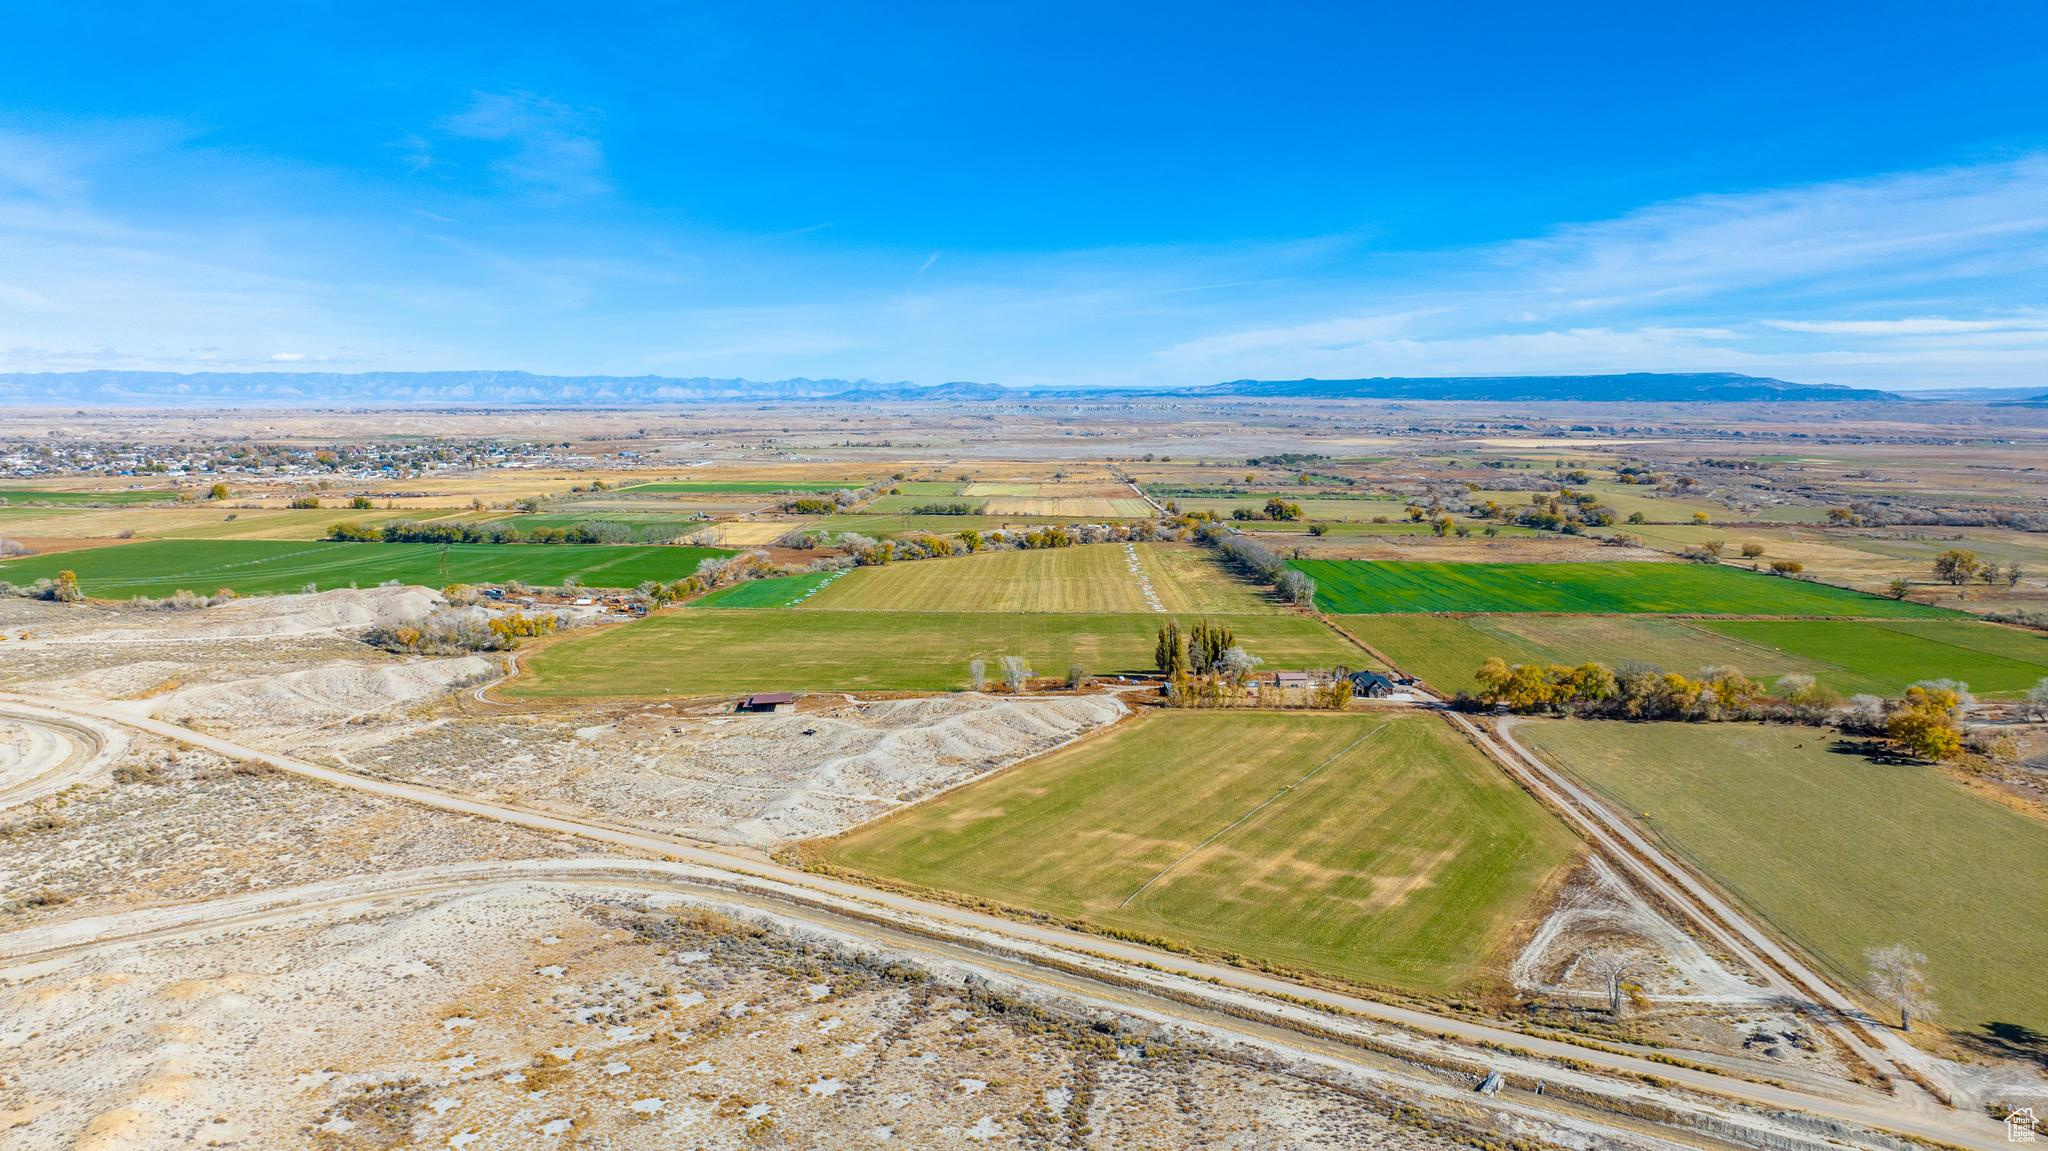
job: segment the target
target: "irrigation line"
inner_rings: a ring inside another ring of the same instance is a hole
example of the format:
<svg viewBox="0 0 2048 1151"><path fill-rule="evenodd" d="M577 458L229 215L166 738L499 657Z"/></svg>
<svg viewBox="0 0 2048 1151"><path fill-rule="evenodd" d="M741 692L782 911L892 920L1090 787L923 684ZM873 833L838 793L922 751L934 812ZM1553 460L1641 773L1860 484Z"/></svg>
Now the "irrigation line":
<svg viewBox="0 0 2048 1151"><path fill-rule="evenodd" d="M1356 739L1292 783L1281 788L1270 797L1205 839L1156 873L1128 895L1118 905L1118 910L1123 910L1141 894L1179 865L1305 783L1313 776L1386 728L1388 724L1382 723Z"/></svg>

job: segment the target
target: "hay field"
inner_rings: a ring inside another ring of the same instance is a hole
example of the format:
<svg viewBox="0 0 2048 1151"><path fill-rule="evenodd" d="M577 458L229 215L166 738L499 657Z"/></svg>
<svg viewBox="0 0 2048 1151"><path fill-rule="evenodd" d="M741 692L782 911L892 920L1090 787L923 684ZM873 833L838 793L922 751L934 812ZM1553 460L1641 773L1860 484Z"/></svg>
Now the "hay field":
<svg viewBox="0 0 2048 1151"><path fill-rule="evenodd" d="M1060 496L999 496L986 500L986 514L1001 516L1017 515L1051 517L1067 521L1130 518L1150 518L1156 514L1145 501L1134 496L1120 498L1076 495Z"/></svg>
<svg viewBox="0 0 2048 1151"><path fill-rule="evenodd" d="M537 651L525 662L527 674L507 686L508 694L538 697L676 696L773 690L838 691L946 691L966 688L969 660L981 657L994 676L1000 655L1019 654L1041 675L1060 676L1074 663L1097 675L1151 672L1159 614L1025 614L876 611L727 610L713 607L659 613L625 626L571 636ZM1314 619L1285 614L1221 617L1238 635L1240 644L1278 669L1370 665L1368 655Z"/></svg>
<svg viewBox="0 0 2048 1151"><path fill-rule="evenodd" d="M1046 913L1067 920L1408 991L1442 994L1484 982L1499 970L1514 926L1530 913L1537 894L1579 854L1574 837L1435 716L1151 712L1098 736L821 845L824 860L862 873Z"/></svg>
<svg viewBox="0 0 2048 1151"><path fill-rule="evenodd" d="M23 584L73 569L87 596L119 599L139 595L163 597L181 588L205 594L226 587L242 594L295 592L309 584L325 589L373 585L390 580L433 587L452 583L520 580L536 585L558 585L571 575L594 587L631 588L646 580L675 580L691 573L703 558L732 554L722 549L624 546L449 545L446 578L441 575L441 547L431 544L338 543L261 540L177 540L158 540L0 561L0 580Z"/></svg>
<svg viewBox="0 0 2048 1151"><path fill-rule="evenodd" d="M1302 508L1304 520L1286 522L1303 524L1303 531L1307 522L1366 523L1376 516L1400 520L1405 502L1392 497L1337 497L1279 491L1277 492L1227 496L1193 496L1167 497L1184 512L1209 511L1227 519L1239 508L1260 513L1269 499L1277 497ZM1426 525L1415 525L1423 530L1428 530Z"/></svg>
<svg viewBox="0 0 2048 1151"><path fill-rule="evenodd" d="M1796 727L1539 721L1518 725L1521 738L1553 762L1611 796L1661 840L1678 850L1852 987L1862 980L1866 951L1901 942L1924 954L1943 1023L1963 1030L2001 1021L2048 1032L2048 981L2040 977L2041 940L2048 935L2048 823L1973 794L1934 767L1871 760L1831 733Z"/></svg>
<svg viewBox="0 0 2048 1151"><path fill-rule="evenodd" d="M1095 544L1056 549L989 552L976 555L856 569L804 605L811 610L1120 613L1154 612L1139 575L1131 570L1129 554L1121 544ZM1225 614L1276 612L1281 609L1208 558L1190 548L1141 543L1133 548L1163 610Z"/></svg>
<svg viewBox="0 0 2048 1151"><path fill-rule="evenodd" d="M1336 615L1414 612L1661 614L1902 618L1941 617L1952 613L1913 602L1885 599L1831 586L1765 575L1724 565L1631 562L1522 564L1416 563L1365 561L1297 560L1292 565L1317 581L1317 606Z"/></svg>
<svg viewBox="0 0 2048 1151"><path fill-rule="evenodd" d="M737 521L712 525L709 529L714 539L722 546L735 547L759 546L771 544L790 532L813 526L808 522Z"/></svg>

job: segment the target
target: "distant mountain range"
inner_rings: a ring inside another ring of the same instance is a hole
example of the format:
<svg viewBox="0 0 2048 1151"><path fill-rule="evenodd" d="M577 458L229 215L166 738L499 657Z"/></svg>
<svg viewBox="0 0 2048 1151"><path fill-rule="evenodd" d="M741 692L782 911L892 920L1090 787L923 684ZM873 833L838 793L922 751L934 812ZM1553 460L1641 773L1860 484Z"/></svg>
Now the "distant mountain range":
<svg viewBox="0 0 2048 1151"><path fill-rule="evenodd" d="M0 374L0 405L160 406L503 405L588 406L735 401L983 402L1133 398L1342 398L1508 402L1902 402L1906 397L1885 391L1800 383L1729 373L1641 373L1551 376L1395 377L1337 380L1236 381L1197 387L1150 389L1014 389L992 384L957 382L934 385L842 379L759 381L743 379L538 375L519 371L178 373L127 371Z"/></svg>
<svg viewBox="0 0 2048 1151"><path fill-rule="evenodd" d="M1627 373L1600 375L1434 377L1415 378L1389 377L1344 380L1234 381L1205 391L1240 396L1308 397L1529 402L1777 402L1800 401L1841 402L1895 402L1903 398L1894 393L1832 385L1811 385L1732 373Z"/></svg>

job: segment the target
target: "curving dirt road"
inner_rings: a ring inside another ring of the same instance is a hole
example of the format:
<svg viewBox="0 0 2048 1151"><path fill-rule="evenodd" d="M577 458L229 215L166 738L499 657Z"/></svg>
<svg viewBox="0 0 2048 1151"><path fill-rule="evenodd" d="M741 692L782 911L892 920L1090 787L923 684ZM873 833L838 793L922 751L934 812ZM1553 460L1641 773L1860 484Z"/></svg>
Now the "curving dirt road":
<svg viewBox="0 0 2048 1151"><path fill-rule="evenodd" d="M59 793L70 786L103 772L126 746L126 737L118 727L42 712L26 712L0 707L0 810Z"/></svg>
<svg viewBox="0 0 2048 1151"><path fill-rule="evenodd" d="M795 906L939 939L982 956L1038 952L1034 970L1056 955L1060 964L1107 964L1123 980L1164 976L1183 980L1191 995L1235 1000L1205 1008L1226 1019L1253 1010L1268 1014L1288 1006L1273 997L1305 1002L1341 1017L1400 1027L1464 1044L1486 1044L1486 1059L1568 1060L1575 1066L1676 1085L1755 1107L1797 1110L1852 1125L1984 1149L2005 1145L1990 1120L1846 1088L1840 1097L1815 1094L1609 1050L1586 1047L1408 1007L1397 1006L1117 940L1012 920L786 868L761 858L606 822L544 812L341 771L135 714L116 705L64 704L0 694L9 711L57 722L108 721L329 784L546 832L568 834L694 866L728 890L737 884L785 909ZM520 864L475 865L502 880ZM1555 1081L1559 1068L1544 1062L1545 1075ZM119 921L133 924L143 917L123 916ZM1716 1111L1722 1118L1749 1113Z"/></svg>

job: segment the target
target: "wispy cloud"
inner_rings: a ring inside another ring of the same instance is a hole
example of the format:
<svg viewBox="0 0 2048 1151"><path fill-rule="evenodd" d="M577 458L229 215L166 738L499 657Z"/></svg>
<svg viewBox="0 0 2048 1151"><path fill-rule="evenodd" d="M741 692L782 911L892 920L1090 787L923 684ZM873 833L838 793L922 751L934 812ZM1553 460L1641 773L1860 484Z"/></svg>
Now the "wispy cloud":
<svg viewBox="0 0 2048 1151"><path fill-rule="evenodd" d="M2014 363L2039 363L2013 354L2013 334L2040 332L2046 312L2013 312L2015 302L2048 299L2048 157L2034 155L1976 166L1734 195L1704 196L1655 205L1613 220L1565 226L1541 237L1405 260L1403 277L1359 283L1354 312L1294 324L1209 333L1160 348L1156 361L1184 371L1206 363L1212 376L1722 368L1816 372L1872 382L1998 382L2010 379ZM1946 336L1945 360L1915 348L1872 346L1877 339ZM1898 317L1894 300L1943 301L1949 314ZM1891 303L1891 317L1868 317Z"/></svg>
<svg viewBox="0 0 2048 1151"><path fill-rule="evenodd" d="M859 246L824 223L776 235L716 233L637 213L531 211L536 198L563 206L611 192L599 114L543 95L485 91L400 146L413 172L335 175L335 196L318 206L276 194L277 171L243 172L186 143L176 126L0 135L0 368L360 365L772 376L803 374L1073 384L1201 383L1229 378L1718 369L1851 384L2028 384L2048 379L2048 155L2019 156L1968 167L1673 201L1520 239L1438 251L1391 251L1372 229L1261 242L1058 250ZM107 188L164 180L166 156L187 162L201 208L180 216L155 211L169 196L106 196ZM254 208L227 216L214 208L226 192Z"/></svg>
<svg viewBox="0 0 2048 1151"><path fill-rule="evenodd" d="M489 162L492 170L511 183L560 196L575 197L602 195L611 190L603 146L595 132L598 114L531 92L474 92L467 108L442 120L437 127L442 134L459 139L504 145L499 154ZM423 141L415 166L426 167L435 162Z"/></svg>
<svg viewBox="0 0 2048 1151"><path fill-rule="evenodd" d="M2006 317L1963 320L1944 317L1924 316L1876 320L1764 320L1764 326L1782 331L1828 335L1865 336L1905 336L1944 335L1989 332L2048 332L2048 315L2023 315Z"/></svg>

